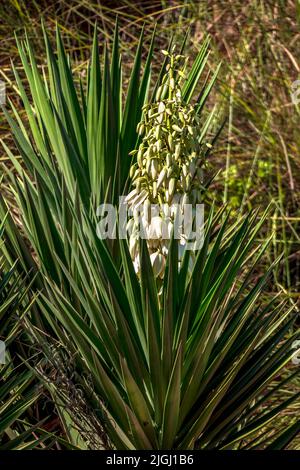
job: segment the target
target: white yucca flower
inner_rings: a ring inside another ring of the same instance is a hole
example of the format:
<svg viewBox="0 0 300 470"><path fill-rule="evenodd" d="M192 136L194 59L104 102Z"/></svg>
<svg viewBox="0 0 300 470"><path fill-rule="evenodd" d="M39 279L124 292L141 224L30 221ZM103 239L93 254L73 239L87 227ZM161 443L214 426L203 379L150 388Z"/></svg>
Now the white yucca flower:
<svg viewBox="0 0 300 470"><path fill-rule="evenodd" d="M167 71L157 92L155 101L143 107L142 119L137 129L142 138L139 149L130 153L138 158L130 170L134 188L125 199L133 213L127 227L130 239L129 247L137 274L140 268L139 259L139 239L141 228L146 239L156 277L163 277L171 234L174 228L174 222L176 215L176 210L181 210L185 204L196 204L201 202L203 191L203 169L206 164L204 156L208 146L199 142L199 133L200 119L192 105L185 104L182 99L181 88L181 83L185 76L187 58L181 55L176 55L173 47L172 54L163 50L163 55L168 55L169 61ZM179 263L181 262L187 242L186 238L182 235L179 241ZM159 208L158 213L150 215L150 208L154 205ZM191 268L193 262L191 256Z"/></svg>

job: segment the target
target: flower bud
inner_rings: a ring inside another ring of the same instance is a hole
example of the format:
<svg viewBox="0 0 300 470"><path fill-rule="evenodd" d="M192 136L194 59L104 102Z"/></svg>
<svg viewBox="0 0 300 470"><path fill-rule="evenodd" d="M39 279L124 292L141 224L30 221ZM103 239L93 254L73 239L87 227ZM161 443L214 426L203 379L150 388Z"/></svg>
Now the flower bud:
<svg viewBox="0 0 300 470"><path fill-rule="evenodd" d="M142 136L144 132L145 128L145 127L143 123L140 123L137 128L137 133L138 131L139 136Z"/></svg>
<svg viewBox="0 0 300 470"><path fill-rule="evenodd" d="M175 150L175 157L177 160L180 155L181 148L181 144L180 143L176 145Z"/></svg>
<svg viewBox="0 0 300 470"><path fill-rule="evenodd" d="M130 170L129 174L130 178L133 178L133 174L134 176L136 169L135 171L135 167L133 164L130 169Z"/></svg>
<svg viewBox="0 0 300 470"><path fill-rule="evenodd" d="M159 252L155 252L150 255L150 260L153 268L153 272L155 277L158 277L163 273L165 265L165 260L164 256L160 253Z"/></svg>
<svg viewBox="0 0 300 470"><path fill-rule="evenodd" d="M158 113L160 114L164 112L165 110L165 104L162 102L160 102L158 108Z"/></svg>
<svg viewBox="0 0 300 470"><path fill-rule="evenodd" d="M193 128L191 126L187 126L188 132L191 133L189 134L193 136L194 134Z"/></svg>
<svg viewBox="0 0 300 470"><path fill-rule="evenodd" d="M155 159L154 158L151 162L151 176L154 181L157 177L157 160Z"/></svg>
<svg viewBox="0 0 300 470"><path fill-rule="evenodd" d="M156 198L157 196L157 184L154 180L153 185L153 190L152 195L153 193L153 198Z"/></svg>
<svg viewBox="0 0 300 470"><path fill-rule="evenodd" d="M137 156L137 162L140 167L142 166L143 154L143 153L142 149L139 149Z"/></svg>
<svg viewBox="0 0 300 470"><path fill-rule="evenodd" d="M157 90L156 97L156 101L159 101L162 93L162 86L159 86Z"/></svg>
<svg viewBox="0 0 300 470"><path fill-rule="evenodd" d="M158 126L160 125L156 126L155 131L155 137L158 141L160 138L160 126Z"/></svg>
<svg viewBox="0 0 300 470"><path fill-rule="evenodd" d="M166 175L166 170L167 169L163 168L160 173L157 181L157 189L159 189L159 188L165 179Z"/></svg>
<svg viewBox="0 0 300 470"><path fill-rule="evenodd" d="M167 173L167 179L168 179L172 176L173 172L173 166L172 166L168 168Z"/></svg>
<svg viewBox="0 0 300 470"><path fill-rule="evenodd" d="M169 134L168 137L168 144L171 151L175 150L174 149L174 146L173 139L171 134Z"/></svg>
<svg viewBox="0 0 300 470"><path fill-rule="evenodd" d="M172 197L174 193L176 185L176 180L175 178L171 178L169 182L168 189L168 190L170 197Z"/></svg>
<svg viewBox="0 0 300 470"><path fill-rule="evenodd" d="M186 186L187 190L188 190L191 183L191 176L189 175L188 174L185 180L186 182Z"/></svg>

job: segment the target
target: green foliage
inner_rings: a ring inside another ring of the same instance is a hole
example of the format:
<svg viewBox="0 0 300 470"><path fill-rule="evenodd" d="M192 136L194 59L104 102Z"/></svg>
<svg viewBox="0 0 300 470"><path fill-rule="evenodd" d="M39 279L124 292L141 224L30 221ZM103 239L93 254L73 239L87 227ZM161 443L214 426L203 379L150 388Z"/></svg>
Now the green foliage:
<svg viewBox="0 0 300 470"><path fill-rule="evenodd" d="M74 211L80 223L87 224L85 231L89 237L90 228L96 224L95 211L99 202L110 201L117 203L120 195L128 192L130 182L129 171L133 160L128 152L137 146L139 139L136 128L141 116L143 106L149 98L149 93L154 37L149 49L143 72L141 72L141 61L143 34L140 39L123 106L121 100L123 92L118 30L116 25L112 56L109 63L107 48L104 52L102 74L100 65L97 36L95 32L89 69L87 91L73 77L70 62L65 53L59 31L57 31L57 57L53 51L45 31L49 79L39 71L30 43L17 43L31 94L31 103L16 68L14 70L20 94L22 98L30 127L30 132L26 130L19 114L11 102L14 118L4 109L23 162L22 166L4 142L4 148L14 166L14 172L7 168L11 178L11 189L15 195L27 236L34 251L38 256L39 264L31 255L9 215L7 226L9 244L5 247L7 258L11 260L18 258L24 269L37 273L39 269L57 283L72 300L72 289L62 268L64 264L76 278L77 274L75 259L82 254L72 248L78 237L74 220ZM207 60L208 41L206 41L190 71L186 75L183 85L188 92L187 100L190 101L201 77ZM216 78L214 75L209 82L206 78L199 100L198 115L206 125L204 135L212 131L207 122L212 115L206 111L204 106ZM0 210L3 216L7 211L7 205L0 195ZM43 288L44 282L41 276L36 276L35 285L39 288ZM88 211L87 219L82 216L81 211ZM162 66L161 77L167 64L166 60ZM159 79L154 86L154 91L160 84Z"/></svg>
<svg viewBox="0 0 300 470"><path fill-rule="evenodd" d="M8 264L19 258L19 268L36 274L32 287L41 292L31 317L33 335L44 345L48 337L61 344L74 363L73 382L81 387L87 409L72 407L72 390L62 389L53 381L49 388L59 409L62 404L68 412L60 415L66 427L88 421L90 429L83 425L79 431L85 447L115 447L119 449L219 449L256 447L257 441L251 437L274 421L280 412L299 397L299 393L268 409L269 399L282 383L271 386L274 380L296 352L290 348L298 333L284 339L294 320L289 309L274 300L262 306L259 299L267 277L274 265L253 284L251 277L268 245L256 246L255 239L266 217L258 221L253 213L232 224L222 211L211 209L206 223L204 244L197 254L193 272L188 274L189 252L178 267L178 248L174 239L171 243L162 290L159 295L146 244L141 240L141 279L136 277L126 241L105 242L97 238L95 209L98 203L106 200L116 202L119 195L128 193L130 185L129 170L131 163L129 152L140 144L135 128L140 119L143 105L149 101L153 41L141 74L143 35L139 43L127 90L124 108L122 100L123 90L117 28L111 59L105 49L102 70L99 58L97 37L95 33L87 87L76 81L60 35L57 30L57 55L53 51L46 33L48 76L40 73L29 41L17 44L30 90L29 97L15 67L16 78L31 130L25 128L18 112L11 102L14 118L5 110L18 150L22 157L22 166L4 142L4 147L14 167L14 172L7 168L27 239L25 243L11 214L6 220L6 243L2 250ZM206 41L185 81L186 101L190 103L207 59ZM208 116L204 105L215 79L205 84L200 95L199 117ZM96 435L103 428L109 443L99 434L99 443L90 443L88 436L92 429ZM273 445L283 447L296 432L294 427ZM0 207L3 214L7 211L6 201L0 195ZM44 346L44 355L48 357L50 349ZM69 431L68 437L74 445L74 438ZM160 84L159 80L154 86L154 94ZM209 133L209 129L201 128L199 132Z"/></svg>
<svg viewBox="0 0 300 470"><path fill-rule="evenodd" d="M29 307L28 302L26 299L28 288L13 269L8 272L4 272L2 266L2 262L0 262L0 339L5 341L6 349L6 364L0 364L0 450L25 449L30 449L39 445L39 440L31 434L37 428L30 426L25 422L20 421L38 398L39 393L33 385L35 377L33 372L25 368L21 365L15 366L14 361L16 353L15 341L20 332L20 328L19 324L22 318L26 313ZM2 226L0 226L0 235L1 237Z"/></svg>
<svg viewBox="0 0 300 470"><path fill-rule="evenodd" d="M75 280L64 268L65 274L76 296L72 304L51 280L47 288L48 296L42 295L38 303L46 319L53 324L57 335L75 360L78 382L91 409L98 410L97 417L113 445L120 449L223 449L246 445L250 448L249 438L275 419L283 409L299 397L299 392L277 406L263 408L281 384L269 387L295 352L290 347L299 334L294 333L288 340L283 339L295 319L283 305L278 306L275 300L266 306L261 306L259 300L268 272L253 286L248 285L248 279L266 249L266 245L253 251L253 242L261 225L252 214L233 228L228 225L228 220L221 222L222 212L215 216L211 214L207 224L204 244L197 256L194 269L190 277L185 267L188 260L178 269L176 244L174 240L169 252L160 305L154 276L145 242L141 245L141 282L136 278L126 242L120 241L122 260L122 271L117 273L114 261L101 240L93 239L93 245L79 229L78 251L85 254L85 259L75 258L78 274ZM65 392L60 398L72 410L71 399ZM93 274L92 281L86 277L87 266ZM245 264L251 255L251 268L245 269ZM239 277L243 266L245 276ZM60 395L60 389L56 386L56 394Z"/></svg>

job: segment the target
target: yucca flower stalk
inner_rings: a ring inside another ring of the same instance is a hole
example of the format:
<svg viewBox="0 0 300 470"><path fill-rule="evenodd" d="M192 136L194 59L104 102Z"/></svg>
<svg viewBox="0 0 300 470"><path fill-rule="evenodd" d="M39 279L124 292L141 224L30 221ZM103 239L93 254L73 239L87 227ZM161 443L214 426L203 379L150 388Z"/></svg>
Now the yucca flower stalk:
<svg viewBox="0 0 300 470"><path fill-rule="evenodd" d="M201 120L197 112L197 106L185 103L182 96L182 85L186 79L186 71L188 58L180 54L176 54L176 46L172 47L171 53L163 49L162 54L167 57L168 61L166 72L156 93L154 102L145 104L142 109L142 117L137 127L137 132L143 138L137 150L132 151L131 155L136 156L136 162L130 167L130 174L134 188L125 199L134 213L127 227L130 232L130 252L134 261L136 272L140 269L140 256L138 247L140 224L142 223L145 233L151 261L156 275L162 277L164 273L170 237L174 229L174 221L178 210L182 212L185 205L191 204L195 207L202 200L204 188L203 183L203 171L207 163L206 155L207 149L212 147L210 143L204 140L201 131ZM181 234L179 248L179 262L182 258L187 240L185 234Z"/></svg>

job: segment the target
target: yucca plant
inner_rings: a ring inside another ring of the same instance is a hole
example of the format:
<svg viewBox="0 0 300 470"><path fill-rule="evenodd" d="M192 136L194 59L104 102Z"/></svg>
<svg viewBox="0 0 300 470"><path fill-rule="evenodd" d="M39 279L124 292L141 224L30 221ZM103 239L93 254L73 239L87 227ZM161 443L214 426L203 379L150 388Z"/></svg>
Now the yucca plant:
<svg viewBox="0 0 300 470"><path fill-rule="evenodd" d="M37 273L33 287L41 292L31 316L31 332L44 349L45 356L51 360L51 348L46 344L50 335L61 347L64 380L56 380L41 367L40 374L47 385L68 428L77 432L66 432L73 444L91 448L141 449L192 449L263 448L269 445L273 432L265 429L299 394L291 397L269 410L270 397L283 385L278 374L297 352L291 348L299 333L284 339L293 322L293 313L276 299L264 306L259 300L268 272L255 282L251 282L253 272L267 245L255 246L255 238L264 218L258 223L254 213L234 223L220 210L210 209L207 216L203 247L197 252L191 271L189 250L178 263L178 242L173 238L169 245L162 285L158 287L146 241L139 241L140 273L136 276L127 240L102 241L96 234L96 208L99 202L110 201L116 204L118 196L130 192L130 167L136 161L128 154L140 146L140 138L135 128L142 116L142 108L155 101L168 61L149 95L153 42L140 80L142 38L139 45L123 109L121 72L117 28L111 62L106 49L102 74L95 35L87 85L76 83L58 31L56 57L45 32L48 73L41 75L29 42L18 45L31 94L30 99L15 68L17 83L27 113L30 131L22 122L12 103L14 118L5 110L22 160L22 164L3 143L16 171L10 173L11 184L21 215L23 237L12 216L7 218L6 243L3 251L7 264L19 257L22 268ZM195 104L200 137L208 143L205 159L216 137L209 133L215 112L207 113L204 106L215 80L215 74L209 83L205 80ZM187 106L191 101L207 61L208 40L182 83L182 98ZM299 423L293 423L291 429L276 438L274 446L284 447L299 429ZM78 406L74 404L74 387L80 397ZM5 211L7 206L2 197L0 210ZM287 376L286 382L298 373L298 369Z"/></svg>
<svg viewBox="0 0 300 470"><path fill-rule="evenodd" d="M34 433L37 427L25 419L30 408L37 400L39 396L39 391L34 385L36 380L34 372L25 367L20 360L16 361L16 355L22 351L15 344L20 333L20 323L30 307L30 302L27 297L28 293L28 287L16 272L15 268L7 272L3 271L3 258L0 262L0 338L6 348L5 354L1 355L2 360L0 366L0 450L25 449L30 449L39 445L40 441ZM3 224L0 225L0 238L3 227Z"/></svg>

